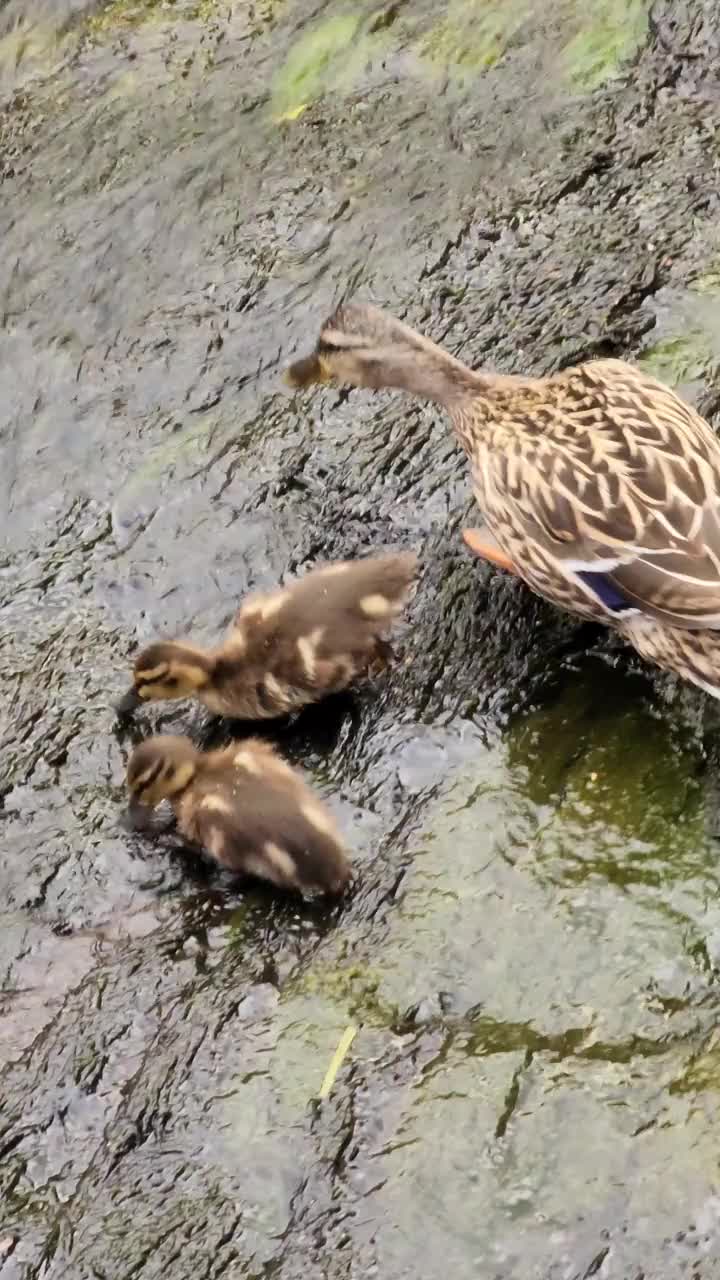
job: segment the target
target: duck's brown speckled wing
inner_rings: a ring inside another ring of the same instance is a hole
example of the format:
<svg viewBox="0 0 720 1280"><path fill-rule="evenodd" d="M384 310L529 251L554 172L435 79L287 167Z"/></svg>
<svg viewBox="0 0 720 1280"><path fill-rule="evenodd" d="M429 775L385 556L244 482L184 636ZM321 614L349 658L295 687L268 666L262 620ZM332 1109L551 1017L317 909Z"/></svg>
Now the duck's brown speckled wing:
<svg viewBox="0 0 720 1280"><path fill-rule="evenodd" d="M489 448L481 458L483 501L501 543L528 581L545 595L552 565L571 591L597 601L609 613L633 608L681 628L720 628L720 445L706 422L670 390L621 361L600 361L580 366L552 380L543 399L522 421L516 405L518 432L506 434L503 449Z"/></svg>

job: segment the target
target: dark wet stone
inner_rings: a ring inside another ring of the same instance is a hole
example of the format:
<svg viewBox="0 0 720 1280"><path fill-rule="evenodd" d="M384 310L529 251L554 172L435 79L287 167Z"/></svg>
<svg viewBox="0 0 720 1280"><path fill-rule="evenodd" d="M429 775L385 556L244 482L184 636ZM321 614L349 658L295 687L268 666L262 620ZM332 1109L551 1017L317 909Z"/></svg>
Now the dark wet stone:
<svg viewBox="0 0 720 1280"><path fill-rule="evenodd" d="M465 464L439 413L396 396L330 391L292 396L278 378L340 298L358 292L383 303L474 365L540 374L595 355L639 355L652 341L660 310L716 262L719 9L716 0L652 5L648 37L620 78L587 94L565 90L555 62L558 17L532 14L498 63L468 82L433 78L418 51L420 35L439 35L437 5L388 6L368 18L358 83L337 82L294 121L271 121L272 79L311 22L337 19L332 6L155 5L113 6L117 26L82 27L83 0L43 8L76 43L4 61L1 157L3 392L0 414L0 635L2 895L1 1277L196 1276L481 1276L542 1279L713 1276L720 1232L715 1191L717 871L697 813L713 818L714 747L693 703L599 632L579 626L469 557L459 537L470 499ZM134 742L153 731L185 731L206 745L251 733L183 705L146 711L120 727L113 712L138 647L159 635L218 637L243 595L321 560L397 545L419 550L420 588L398 634L399 663L385 677L267 732L320 788L349 835L358 880L342 906L295 903L221 877L166 834L144 840L121 829L125 762ZM360 1028L327 1100L312 1104L345 1026ZM2 8L3 35L30 9L15 0ZM718 416L711 382L698 388L705 413Z"/></svg>

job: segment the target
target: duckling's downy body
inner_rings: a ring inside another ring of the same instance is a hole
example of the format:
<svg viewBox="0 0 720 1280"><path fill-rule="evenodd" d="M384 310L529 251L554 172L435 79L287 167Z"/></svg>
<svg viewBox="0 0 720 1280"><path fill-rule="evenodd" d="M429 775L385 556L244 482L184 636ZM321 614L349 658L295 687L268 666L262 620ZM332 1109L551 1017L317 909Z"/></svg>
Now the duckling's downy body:
<svg viewBox="0 0 720 1280"><path fill-rule="evenodd" d="M127 783L130 799L129 817L133 826L143 827L153 808L166 799L172 804L180 833L228 870L262 878L285 890L339 894L350 880L350 868L339 832L329 812L298 774L267 743L253 738L222 750L200 752L186 736L160 735L145 740L134 750L128 764Z"/></svg>
<svg viewBox="0 0 720 1280"><path fill-rule="evenodd" d="M377 664L385 665L391 652L384 636L406 602L418 562L414 553L404 552L330 564L311 571L301 579L268 594L251 596L244 602L222 645L209 651L178 642L159 642L148 647L135 660L133 685L117 709L125 714L148 701L194 697L217 715L249 719L265 719L285 715L341 689Z"/></svg>
<svg viewBox="0 0 720 1280"><path fill-rule="evenodd" d="M475 493L490 535L466 530L465 540L475 553L519 575L534 592L575 614L611 625L647 659L696 683L715 697L720 697L720 444L708 424L672 391L623 360L591 361L539 380L477 373L402 323L371 306L345 304L324 324L315 352L292 365L286 377L295 387L330 381L371 388L396 387L437 402L445 408L471 465Z"/></svg>

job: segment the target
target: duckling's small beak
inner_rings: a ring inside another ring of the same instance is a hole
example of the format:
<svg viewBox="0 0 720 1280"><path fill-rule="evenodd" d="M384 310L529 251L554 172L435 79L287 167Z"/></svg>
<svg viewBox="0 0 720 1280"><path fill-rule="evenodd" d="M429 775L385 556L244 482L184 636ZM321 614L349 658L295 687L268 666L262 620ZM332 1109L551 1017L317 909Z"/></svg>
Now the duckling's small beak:
<svg viewBox="0 0 720 1280"><path fill-rule="evenodd" d="M134 687L131 687L119 701L115 703L114 707L116 714L120 717L126 717L131 715L142 705L142 700L139 696Z"/></svg>
<svg viewBox="0 0 720 1280"><path fill-rule="evenodd" d="M152 821L153 809L141 804L137 799L132 798L129 803L126 811L121 818L121 826L130 831L141 831L148 830L152 825Z"/></svg>
<svg viewBox="0 0 720 1280"><path fill-rule="evenodd" d="M285 384L295 389L301 389L313 385L330 383L333 379L326 365L316 352L300 359L289 366L283 374L283 380Z"/></svg>

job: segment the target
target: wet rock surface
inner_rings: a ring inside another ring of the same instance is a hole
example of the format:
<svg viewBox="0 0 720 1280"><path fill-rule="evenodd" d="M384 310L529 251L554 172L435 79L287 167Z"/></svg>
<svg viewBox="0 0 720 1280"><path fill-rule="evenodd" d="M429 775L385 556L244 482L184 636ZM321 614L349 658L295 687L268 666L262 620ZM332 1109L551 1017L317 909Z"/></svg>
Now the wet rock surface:
<svg viewBox="0 0 720 1280"><path fill-rule="evenodd" d="M3 11L0 260L2 319L0 700L2 705L0 1275L14 1277L425 1276L675 1278L720 1276L717 1121L720 916L717 862L716 723L702 698L645 669L606 637L562 617L468 556L458 535L471 498L463 461L439 413L392 395L328 392L292 398L278 376L342 295L372 296L476 366L539 374L596 354L628 355L653 367L718 420L718 3L655 4L634 50L590 89L566 70L585 20L569 6L488 28L470 66L451 38L463 6L397 5L337 20L334 5L287 4L48 6L33 26L20 5ZM358 883L341 908L307 906L227 880L182 851L171 833L148 843L118 825L130 740L159 727L216 743L242 731L176 705L120 731L111 713L137 646L159 636L218 636L243 594L326 559L403 545L421 553L421 585L398 636L402 662L388 675L270 732L327 797L352 846ZM360 1027L329 1099L316 1101L324 1073L347 1024Z"/></svg>

